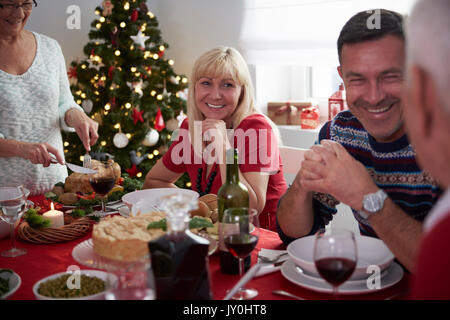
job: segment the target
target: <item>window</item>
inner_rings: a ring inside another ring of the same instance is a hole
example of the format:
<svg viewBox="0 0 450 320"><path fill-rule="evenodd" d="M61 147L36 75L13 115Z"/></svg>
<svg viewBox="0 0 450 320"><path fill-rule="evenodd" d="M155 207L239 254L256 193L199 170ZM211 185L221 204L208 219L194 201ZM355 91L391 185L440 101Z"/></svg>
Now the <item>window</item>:
<svg viewBox="0 0 450 320"><path fill-rule="evenodd" d="M336 70L338 63L336 43L340 30L347 20L357 12L377 8L384 8L397 11L404 14L409 12L416 0L260 0L245 0L244 18L239 47L252 70L255 83L257 99L261 109L265 111L268 101L277 101L313 99L319 103L322 116L327 116L327 99L333 92L337 91L341 80Z"/></svg>

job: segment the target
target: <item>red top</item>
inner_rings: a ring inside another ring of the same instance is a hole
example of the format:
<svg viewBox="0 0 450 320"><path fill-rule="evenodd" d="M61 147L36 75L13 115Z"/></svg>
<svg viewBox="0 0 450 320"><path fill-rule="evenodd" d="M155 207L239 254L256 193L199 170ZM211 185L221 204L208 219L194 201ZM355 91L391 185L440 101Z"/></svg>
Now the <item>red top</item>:
<svg viewBox="0 0 450 320"><path fill-rule="evenodd" d="M446 217L441 221L426 234L423 239L420 246L415 273L412 284L412 298L417 299L450 299L450 210Z"/></svg>
<svg viewBox="0 0 450 320"><path fill-rule="evenodd" d="M239 168L241 173L250 172L262 172L262 174L270 173L266 196L266 203L264 208L260 215L260 226L268 229L275 230L275 218L278 201L287 189L286 183L283 174L281 160L279 152L278 143L273 133L272 128L263 115L255 114L245 118L233 132L234 144L239 149ZM193 148L188 138L188 120L186 118L180 128L179 139L172 143L168 151L163 157L163 163L169 170L179 173L188 172L192 183L192 189L198 192L197 183L198 168L202 168L201 189L205 191L209 179L213 171L217 172L211 187L209 193L217 194L218 190L222 185L222 181L217 163L212 164L214 165L207 178L206 175L207 164L204 158L194 154ZM208 154L208 148L206 148L203 155Z"/></svg>

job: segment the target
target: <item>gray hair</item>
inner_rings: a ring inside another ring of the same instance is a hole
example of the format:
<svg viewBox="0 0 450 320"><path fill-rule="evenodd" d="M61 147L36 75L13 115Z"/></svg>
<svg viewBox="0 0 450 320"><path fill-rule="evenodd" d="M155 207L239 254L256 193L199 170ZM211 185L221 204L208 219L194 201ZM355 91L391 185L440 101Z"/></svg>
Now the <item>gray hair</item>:
<svg viewBox="0 0 450 320"><path fill-rule="evenodd" d="M406 20L405 30L406 32L406 43L408 64L415 64L421 67L430 74L436 82L439 92L441 103L445 104L446 111L450 112L450 99L449 95L450 91L450 70L449 66L450 48L450 0L419 0L415 5L410 15Z"/></svg>

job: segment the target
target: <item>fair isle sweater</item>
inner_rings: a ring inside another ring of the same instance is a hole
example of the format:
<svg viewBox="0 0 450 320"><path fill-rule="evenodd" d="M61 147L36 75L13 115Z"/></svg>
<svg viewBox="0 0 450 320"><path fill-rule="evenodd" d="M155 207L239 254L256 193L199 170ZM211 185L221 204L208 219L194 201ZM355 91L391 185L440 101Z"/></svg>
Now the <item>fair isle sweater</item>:
<svg viewBox="0 0 450 320"><path fill-rule="evenodd" d="M41 143L46 142L58 149L61 155L64 155L61 130L74 131L66 125L64 119L65 112L71 108L82 110L75 102L70 90L64 58L59 44L54 40L46 36L34 32L37 48L36 55L30 68L23 75L12 75L0 69L0 138L35 143ZM46 168L39 164L33 164L28 160L18 157L0 158L0 186L16 185L21 184L31 191L31 195L43 194L52 188L54 184L60 181L64 182L67 175L67 167L57 164L53 164Z"/></svg>
<svg viewBox="0 0 450 320"><path fill-rule="evenodd" d="M321 129L319 135L319 142L324 139L338 141L357 160L361 162L367 169L377 186L385 191L393 202L409 215L419 221L423 221L442 192L433 179L419 167L415 159L415 153L406 135L393 142L387 143L379 143L365 130L360 122L348 110L338 114L333 120L326 123ZM339 202L329 195L315 193L313 198L314 216L314 224L309 236L315 233L329 223L337 211L336 206ZM356 211L352 209L353 214L358 222L361 234L376 237L376 235L369 222ZM278 231L282 240L286 243L296 239L287 237L278 226Z"/></svg>

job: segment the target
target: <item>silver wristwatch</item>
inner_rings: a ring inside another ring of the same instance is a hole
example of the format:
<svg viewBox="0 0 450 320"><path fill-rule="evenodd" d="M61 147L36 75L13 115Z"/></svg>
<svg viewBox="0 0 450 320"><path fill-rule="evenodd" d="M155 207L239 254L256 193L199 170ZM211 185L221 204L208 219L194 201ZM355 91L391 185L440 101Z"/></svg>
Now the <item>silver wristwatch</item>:
<svg viewBox="0 0 450 320"><path fill-rule="evenodd" d="M363 208L359 213L363 218L368 219L369 216L378 212L383 208L384 204L385 201L388 196L383 190L380 190L375 193L365 195L363 199Z"/></svg>

